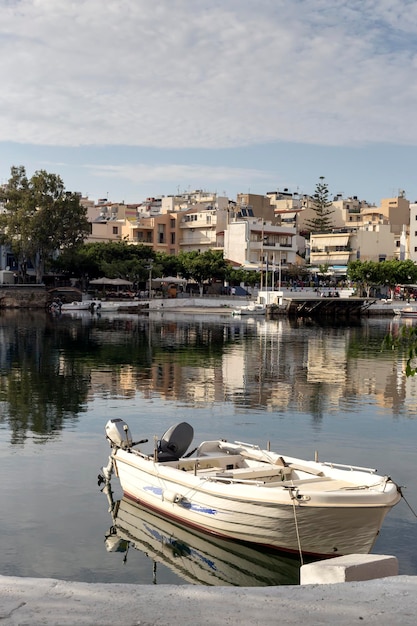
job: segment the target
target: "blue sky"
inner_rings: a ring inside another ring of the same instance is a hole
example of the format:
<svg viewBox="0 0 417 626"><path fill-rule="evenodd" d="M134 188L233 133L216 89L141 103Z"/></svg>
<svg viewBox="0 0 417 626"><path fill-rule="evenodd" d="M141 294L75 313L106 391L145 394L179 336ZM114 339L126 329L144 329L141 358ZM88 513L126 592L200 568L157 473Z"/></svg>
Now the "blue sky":
<svg viewBox="0 0 417 626"><path fill-rule="evenodd" d="M302 193L312 193L320 176L325 176L331 194L355 195L374 204L403 190L410 201L417 201L417 37L417 2L411 0L70 0L0 0L0 183L8 181L11 165L24 165L29 175L40 168L61 175L66 187L95 199L107 197L112 201L139 202L147 197L200 189L235 198L238 192L264 193L285 188Z"/></svg>

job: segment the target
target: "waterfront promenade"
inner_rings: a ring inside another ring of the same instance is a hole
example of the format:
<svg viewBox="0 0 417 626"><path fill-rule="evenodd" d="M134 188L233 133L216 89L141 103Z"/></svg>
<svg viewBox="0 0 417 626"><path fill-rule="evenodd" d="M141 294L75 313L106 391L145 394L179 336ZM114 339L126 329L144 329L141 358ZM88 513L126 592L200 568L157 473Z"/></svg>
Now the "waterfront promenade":
<svg viewBox="0 0 417 626"><path fill-rule="evenodd" d="M181 586L165 585L90 584L47 579L17 578L0 576L0 621L3 626L110 626L171 626L177 624L184 626L259 626L279 624L287 626L298 625L311 626L330 625L351 626L357 624L381 626L415 626L417 618L417 577L399 576L362 582L316 585L269 587L262 588Z"/></svg>

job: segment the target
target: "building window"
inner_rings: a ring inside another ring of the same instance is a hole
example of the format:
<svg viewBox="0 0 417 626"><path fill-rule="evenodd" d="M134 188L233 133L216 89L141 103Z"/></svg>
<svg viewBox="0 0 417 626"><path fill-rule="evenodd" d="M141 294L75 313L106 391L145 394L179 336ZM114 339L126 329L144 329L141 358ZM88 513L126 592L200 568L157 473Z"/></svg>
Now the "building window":
<svg viewBox="0 0 417 626"><path fill-rule="evenodd" d="M174 245L175 245L175 232L171 233L171 244Z"/></svg>
<svg viewBox="0 0 417 626"><path fill-rule="evenodd" d="M174 229L176 224L176 220L175 219L171 219L170 221L170 225L171 229Z"/></svg>
<svg viewBox="0 0 417 626"><path fill-rule="evenodd" d="M118 235L118 228L117 226L113 226L113 227L112 231L113 235Z"/></svg>

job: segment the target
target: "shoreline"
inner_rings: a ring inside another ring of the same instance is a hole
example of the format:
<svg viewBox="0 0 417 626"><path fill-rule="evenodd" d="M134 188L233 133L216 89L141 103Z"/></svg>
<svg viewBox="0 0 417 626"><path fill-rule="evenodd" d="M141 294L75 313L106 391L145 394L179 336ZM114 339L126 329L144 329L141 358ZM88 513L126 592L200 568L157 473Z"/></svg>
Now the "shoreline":
<svg viewBox="0 0 417 626"><path fill-rule="evenodd" d="M357 623L387 626L394 624L415 626L417 611L417 577L401 576L366 581L337 584L272 587L215 587L160 585L148 585L70 582L54 579L43 579L0 576L0 617L3 626L29 625L34 626L113 626L118 623L128 626L171 626L174 622L186 626L262 626L281 623L287 626L311 625L348 626Z"/></svg>

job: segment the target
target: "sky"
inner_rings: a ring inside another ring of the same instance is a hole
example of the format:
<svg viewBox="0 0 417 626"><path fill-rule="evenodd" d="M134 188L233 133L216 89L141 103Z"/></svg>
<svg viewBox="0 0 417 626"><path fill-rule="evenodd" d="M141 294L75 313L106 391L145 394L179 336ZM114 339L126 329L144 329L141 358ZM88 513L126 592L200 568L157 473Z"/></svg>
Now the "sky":
<svg viewBox="0 0 417 626"><path fill-rule="evenodd" d="M24 165L29 176L41 169L61 176L67 189L91 198L130 203L199 189L236 199L236 193L265 193L285 189L302 194L313 194L320 177L324 176L332 195L354 196L377 205L382 198L397 196L402 191L411 202L417 201L417 2L413 0L0 0L0 184L8 181L11 166Z"/></svg>

